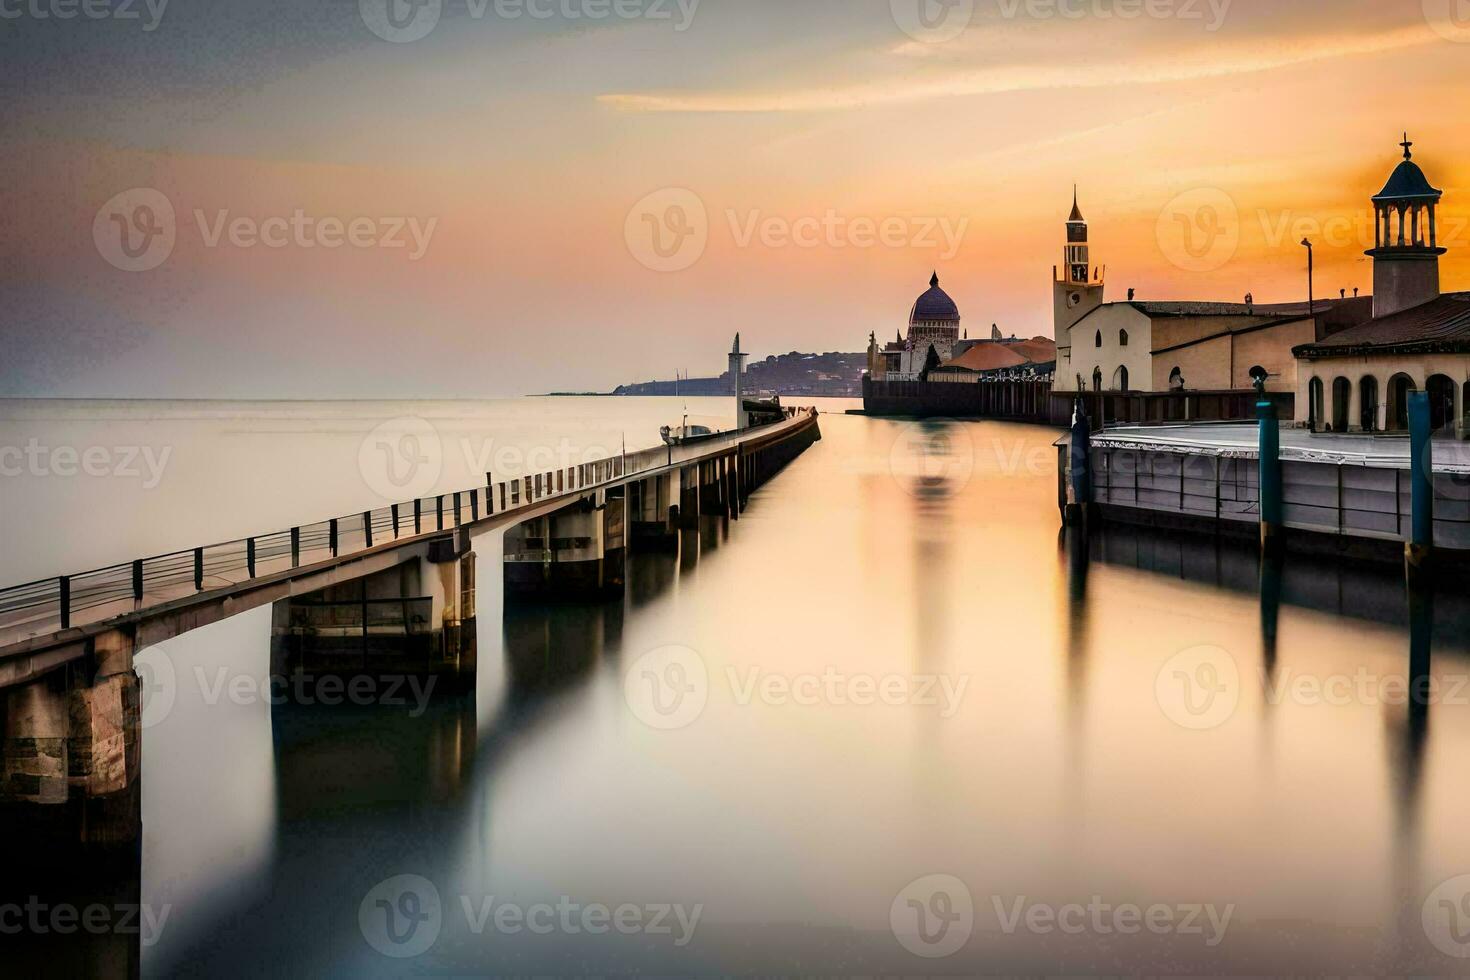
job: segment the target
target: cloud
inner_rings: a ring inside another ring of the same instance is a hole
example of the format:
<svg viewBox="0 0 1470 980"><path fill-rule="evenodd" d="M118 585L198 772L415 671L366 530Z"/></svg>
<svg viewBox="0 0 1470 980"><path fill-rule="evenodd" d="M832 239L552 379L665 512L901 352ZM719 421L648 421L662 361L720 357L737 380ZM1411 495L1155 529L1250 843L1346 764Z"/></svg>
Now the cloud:
<svg viewBox="0 0 1470 980"><path fill-rule="evenodd" d="M945 98L1043 90L1137 86L1207 80L1263 72L1318 62L1392 52L1440 42L1440 37L1422 23L1368 34L1253 39L1248 43L1226 43L1220 38L1179 53L1069 65L1064 52L1053 52L1048 64L994 65L979 69L960 70L918 79L910 76L843 86L804 88L768 92L646 93L611 93L598 96L598 101L619 110L633 112L730 113L811 112L855 109Z"/></svg>

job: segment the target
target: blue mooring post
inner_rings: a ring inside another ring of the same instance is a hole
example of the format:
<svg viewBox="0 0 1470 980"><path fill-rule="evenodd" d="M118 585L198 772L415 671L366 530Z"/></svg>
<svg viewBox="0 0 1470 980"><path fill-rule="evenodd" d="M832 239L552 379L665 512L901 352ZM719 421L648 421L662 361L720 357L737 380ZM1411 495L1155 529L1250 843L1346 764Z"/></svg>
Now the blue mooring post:
<svg viewBox="0 0 1470 980"><path fill-rule="evenodd" d="M1283 544L1284 520L1284 496L1280 455L1280 432L1277 411L1274 403L1267 399L1263 399L1256 404L1259 427L1259 454L1260 538L1262 551L1269 554L1279 553Z"/></svg>
<svg viewBox="0 0 1470 980"><path fill-rule="evenodd" d="M1410 537L1406 545L1406 569L1412 582L1418 575L1426 570L1432 556L1434 529L1433 457L1431 418L1428 392L1413 392L1408 395L1408 410L1410 434L1412 503Z"/></svg>
<svg viewBox="0 0 1470 980"><path fill-rule="evenodd" d="M1079 396L1075 402L1071 433L1070 460L1071 482L1071 500L1066 504L1065 522L1070 525L1083 523L1092 502L1091 443L1091 423L1087 414L1083 399Z"/></svg>

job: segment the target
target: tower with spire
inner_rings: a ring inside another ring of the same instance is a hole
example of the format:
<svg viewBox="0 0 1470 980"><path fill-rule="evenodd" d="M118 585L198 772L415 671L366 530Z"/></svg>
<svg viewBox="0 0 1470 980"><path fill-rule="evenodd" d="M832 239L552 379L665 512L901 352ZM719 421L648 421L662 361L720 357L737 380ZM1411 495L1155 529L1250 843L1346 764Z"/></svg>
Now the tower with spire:
<svg viewBox="0 0 1470 980"><path fill-rule="evenodd" d="M1095 280L1090 263L1090 253L1087 224L1080 210L1077 188L1074 184L1074 199L1072 209L1066 225L1067 242L1064 254L1066 274L1065 282L1072 285L1089 285Z"/></svg>
<svg viewBox="0 0 1470 980"><path fill-rule="evenodd" d="M1374 260L1374 317L1383 317L1433 301L1440 296L1439 257L1448 251L1437 242L1437 211L1443 192L1432 186L1412 156L1413 143L1406 134L1402 143L1403 157L1381 192L1372 199L1375 212L1375 247L1365 253Z"/></svg>
<svg viewBox="0 0 1470 980"><path fill-rule="evenodd" d="M1074 201L1066 225L1066 240L1063 265L1053 269L1054 329L1058 358L1056 376L1060 379L1071 378L1071 327L1105 302L1104 271L1091 265L1088 225L1080 209L1077 190L1074 184Z"/></svg>

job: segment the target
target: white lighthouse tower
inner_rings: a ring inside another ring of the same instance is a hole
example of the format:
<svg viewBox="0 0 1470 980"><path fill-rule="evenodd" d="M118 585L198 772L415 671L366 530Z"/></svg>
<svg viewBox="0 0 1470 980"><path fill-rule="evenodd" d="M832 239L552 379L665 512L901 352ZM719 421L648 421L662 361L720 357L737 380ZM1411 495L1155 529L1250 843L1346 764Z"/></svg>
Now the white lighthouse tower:
<svg viewBox="0 0 1470 980"><path fill-rule="evenodd" d="M748 427L749 421L744 405L743 388L743 376L748 355L740 351L740 336L737 332L729 358L729 370L734 386L737 429L744 429Z"/></svg>

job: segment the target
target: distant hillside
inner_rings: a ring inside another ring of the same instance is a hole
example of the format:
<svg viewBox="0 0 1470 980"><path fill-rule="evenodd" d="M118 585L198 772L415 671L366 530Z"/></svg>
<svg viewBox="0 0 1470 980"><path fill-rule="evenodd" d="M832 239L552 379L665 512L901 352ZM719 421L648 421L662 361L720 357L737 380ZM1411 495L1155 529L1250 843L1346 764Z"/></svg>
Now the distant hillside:
<svg viewBox="0 0 1470 980"><path fill-rule="evenodd" d="M867 355L863 353L840 353L806 354L794 351L783 355L773 355L763 360L751 360L747 368L745 388L752 391L769 390L779 394L840 397L861 397L861 375L867 366ZM679 381L654 381L620 386L612 393L616 395L639 396L684 394L694 396L733 395L733 381L727 372L718 377L683 379Z"/></svg>

